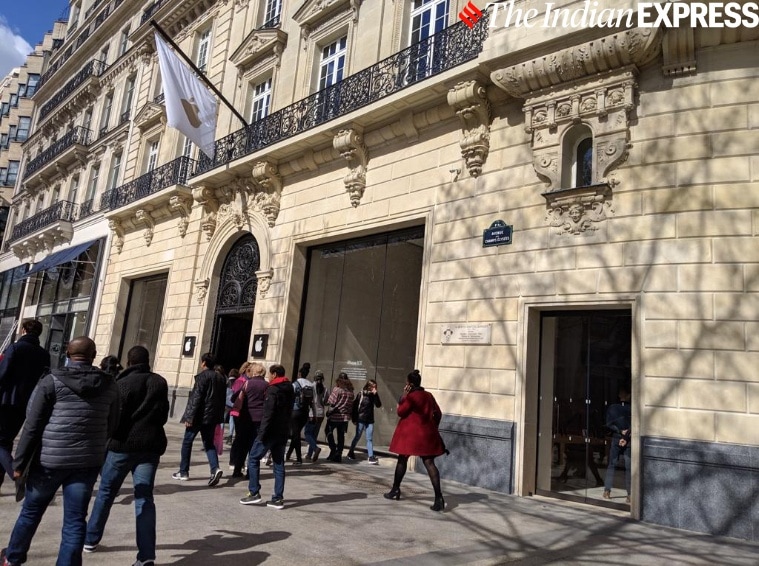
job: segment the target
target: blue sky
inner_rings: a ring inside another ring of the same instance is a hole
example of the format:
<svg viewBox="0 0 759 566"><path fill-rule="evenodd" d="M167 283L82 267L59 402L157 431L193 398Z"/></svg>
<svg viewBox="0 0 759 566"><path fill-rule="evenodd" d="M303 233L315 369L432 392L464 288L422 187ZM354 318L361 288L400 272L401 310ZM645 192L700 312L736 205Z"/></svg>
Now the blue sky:
<svg viewBox="0 0 759 566"><path fill-rule="evenodd" d="M22 64L28 51L32 49L34 45L40 42L46 32L52 29L53 22L68 9L68 2L64 0L2 0L0 4L0 77L4 77L12 68Z"/></svg>

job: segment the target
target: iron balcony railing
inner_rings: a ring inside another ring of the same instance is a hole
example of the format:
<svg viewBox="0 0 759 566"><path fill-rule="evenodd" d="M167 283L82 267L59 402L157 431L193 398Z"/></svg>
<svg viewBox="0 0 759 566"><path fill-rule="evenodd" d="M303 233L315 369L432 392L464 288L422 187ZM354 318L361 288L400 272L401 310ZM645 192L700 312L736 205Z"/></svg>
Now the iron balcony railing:
<svg viewBox="0 0 759 566"><path fill-rule="evenodd" d="M279 28L281 22L281 18L280 14L278 14L262 24L262 26L258 29L268 29Z"/></svg>
<svg viewBox="0 0 759 566"><path fill-rule="evenodd" d="M128 110L121 114L119 122L119 127L130 120L130 111Z"/></svg>
<svg viewBox="0 0 759 566"><path fill-rule="evenodd" d="M46 103L40 108L40 120L46 116L69 96L88 78L92 76L100 76L107 69L107 65L101 61L94 59L86 64L77 74Z"/></svg>
<svg viewBox="0 0 759 566"><path fill-rule="evenodd" d="M159 104L163 104L165 99L165 94L162 92L161 91L154 99L154 103Z"/></svg>
<svg viewBox="0 0 759 566"><path fill-rule="evenodd" d="M14 226L11 239L13 241L24 237L53 224L59 221L64 221L73 222L75 219L76 205L69 201L60 201Z"/></svg>
<svg viewBox="0 0 759 566"><path fill-rule="evenodd" d="M102 2L104 0L95 0L95 1L85 13L84 16L84 20L87 20L89 17L97 8Z"/></svg>
<svg viewBox="0 0 759 566"><path fill-rule="evenodd" d="M195 160L182 156L151 171L121 186L105 192L101 197L100 206L101 211L114 210L132 203L174 185L185 184L197 164Z"/></svg>
<svg viewBox="0 0 759 566"><path fill-rule="evenodd" d="M419 82L476 58L481 51L488 34L488 18L484 17L471 28L460 22L381 61L348 77L341 81L291 105L269 115L216 141L213 159L202 153L196 175L240 158L285 139L295 136L312 128L366 106Z"/></svg>
<svg viewBox="0 0 759 566"><path fill-rule="evenodd" d="M27 177L51 161L67 149L72 146L77 144L87 146L90 141L90 131L82 126L77 126L71 130L32 160L27 163L24 176Z"/></svg>
<svg viewBox="0 0 759 566"><path fill-rule="evenodd" d="M145 10L142 15L140 25L142 25L149 21L165 2L165 0L157 0Z"/></svg>
<svg viewBox="0 0 759 566"><path fill-rule="evenodd" d="M94 204L94 199L90 199L85 201L79 205L79 211L77 219L81 220L92 215L95 211L93 210Z"/></svg>

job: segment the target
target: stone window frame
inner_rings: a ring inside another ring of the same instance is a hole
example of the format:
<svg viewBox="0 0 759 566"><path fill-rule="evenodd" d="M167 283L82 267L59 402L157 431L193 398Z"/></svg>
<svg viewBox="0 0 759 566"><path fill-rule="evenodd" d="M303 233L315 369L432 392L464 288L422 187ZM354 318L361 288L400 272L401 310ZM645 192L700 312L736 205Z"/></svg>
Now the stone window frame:
<svg viewBox="0 0 759 566"><path fill-rule="evenodd" d="M332 42L344 36L346 37L346 56L343 79L351 75L351 64L354 58L356 25L357 21L353 9L349 9L334 15L332 18L326 20L318 26L309 30L306 38L304 38L307 54L304 67L306 71L303 78L302 91L304 98L318 91L321 56L322 48Z"/></svg>

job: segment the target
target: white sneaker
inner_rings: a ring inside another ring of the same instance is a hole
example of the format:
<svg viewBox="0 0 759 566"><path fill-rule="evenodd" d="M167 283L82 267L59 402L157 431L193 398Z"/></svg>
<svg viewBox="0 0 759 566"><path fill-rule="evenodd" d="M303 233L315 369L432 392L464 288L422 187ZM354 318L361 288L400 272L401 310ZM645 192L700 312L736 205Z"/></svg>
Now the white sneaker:
<svg viewBox="0 0 759 566"><path fill-rule="evenodd" d="M83 551L86 553L94 553L96 550L98 545L97 544L91 545L85 544L83 547Z"/></svg>
<svg viewBox="0 0 759 566"><path fill-rule="evenodd" d="M133 566L154 566L155 562L154 560L150 560L142 561L138 560L134 562Z"/></svg>

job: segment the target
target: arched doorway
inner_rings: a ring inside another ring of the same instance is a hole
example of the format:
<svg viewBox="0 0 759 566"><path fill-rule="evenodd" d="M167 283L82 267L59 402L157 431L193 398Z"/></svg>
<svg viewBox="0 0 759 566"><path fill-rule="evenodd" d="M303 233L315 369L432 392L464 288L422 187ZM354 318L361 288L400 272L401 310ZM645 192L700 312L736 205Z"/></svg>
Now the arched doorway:
<svg viewBox="0 0 759 566"><path fill-rule="evenodd" d="M227 371L232 368L239 368L242 363L248 359L248 347L250 340L258 283L256 273L260 267L260 257L258 243L250 233L237 240L227 255L221 270L215 311L212 343L211 350L216 354L217 360Z"/></svg>

